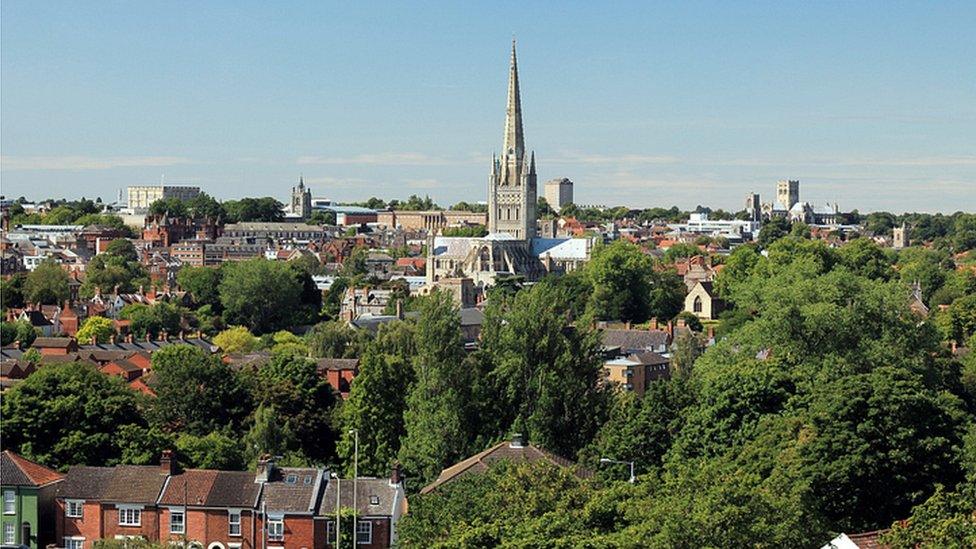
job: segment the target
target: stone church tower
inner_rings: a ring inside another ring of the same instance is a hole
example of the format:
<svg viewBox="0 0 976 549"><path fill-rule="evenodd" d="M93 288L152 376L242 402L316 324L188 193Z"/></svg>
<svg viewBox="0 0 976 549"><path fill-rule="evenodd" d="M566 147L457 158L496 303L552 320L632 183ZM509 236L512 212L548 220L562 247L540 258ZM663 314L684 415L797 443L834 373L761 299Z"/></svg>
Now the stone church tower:
<svg viewBox="0 0 976 549"><path fill-rule="evenodd" d="M520 240L527 240L536 236L537 179L534 152L526 159L524 142L515 43L513 39L512 47L503 151L500 157L493 156L490 176L488 197L489 225L488 229L490 233L507 233Z"/></svg>
<svg viewBox="0 0 976 549"><path fill-rule="evenodd" d="M311 199L311 191L305 187L302 175L298 187L292 187L291 200L291 211L294 215L303 219L310 217L312 212Z"/></svg>

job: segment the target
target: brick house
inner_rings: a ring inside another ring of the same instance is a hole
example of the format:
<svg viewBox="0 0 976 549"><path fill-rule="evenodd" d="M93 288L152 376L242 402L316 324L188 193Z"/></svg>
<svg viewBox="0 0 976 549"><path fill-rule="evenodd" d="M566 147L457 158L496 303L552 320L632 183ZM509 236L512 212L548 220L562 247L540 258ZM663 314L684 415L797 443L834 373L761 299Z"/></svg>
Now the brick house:
<svg viewBox="0 0 976 549"><path fill-rule="evenodd" d="M32 549L40 549L55 541L53 537L54 528L53 501L57 488L63 477L60 473L33 462L9 450L4 450L0 456L0 490L3 502L0 533L3 546L17 546Z"/></svg>
<svg viewBox="0 0 976 549"><path fill-rule="evenodd" d="M202 547L208 549L255 549L255 539L259 537L257 530L257 510L262 485L255 482L254 474L246 471L188 470L171 477L159 499L160 516L162 528L160 541L184 542L193 547Z"/></svg>
<svg viewBox="0 0 976 549"><path fill-rule="evenodd" d="M341 509L356 509L357 537L357 546L366 549L378 549L392 547L396 544L396 525L399 519L406 511L406 496L399 466L395 466L389 478L362 478L336 481L330 478L323 495L316 519L322 526L326 535L324 546L331 548L335 546L335 520L337 488L339 492L339 504Z"/></svg>
<svg viewBox="0 0 976 549"><path fill-rule="evenodd" d="M67 549L90 549L94 540L140 538L158 541L160 533L160 518L157 503L163 488L172 473L173 460L166 453L160 466L143 466L125 465L114 467L75 466L70 468L63 483L59 487L56 499L56 539Z"/></svg>
<svg viewBox="0 0 976 549"><path fill-rule="evenodd" d="M261 507L258 522L261 539L258 546L262 549L310 549L323 547L326 534L323 524L316 524L315 515L325 482L325 473L323 469L307 468L278 468L272 460L261 460L258 465L254 481L262 484Z"/></svg>

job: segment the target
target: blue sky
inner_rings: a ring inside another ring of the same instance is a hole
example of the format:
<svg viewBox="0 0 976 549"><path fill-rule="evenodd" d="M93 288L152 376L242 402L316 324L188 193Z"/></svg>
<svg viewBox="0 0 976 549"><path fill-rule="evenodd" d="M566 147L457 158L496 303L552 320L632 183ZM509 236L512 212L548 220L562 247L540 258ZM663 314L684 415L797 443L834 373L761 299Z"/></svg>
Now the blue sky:
<svg viewBox="0 0 976 549"><path fill-rule="evenodd" d="M741 208L746 192L756 191L771 200L777 178L800 178L802 200L839 202L842 209L910 211L976 210L976 2L569 2L272 2L50 2L4 0L0 6L0 183L5 196L114 197L121 186L159 182L197 185L219 198L272 195L284 199L301 173L317 196L343 200L428 194L442 204L485 199L490 154L501 147L510 38L517 35L527 147L536 150L541 180L567 176L575 181L578 204Z"/></svg>

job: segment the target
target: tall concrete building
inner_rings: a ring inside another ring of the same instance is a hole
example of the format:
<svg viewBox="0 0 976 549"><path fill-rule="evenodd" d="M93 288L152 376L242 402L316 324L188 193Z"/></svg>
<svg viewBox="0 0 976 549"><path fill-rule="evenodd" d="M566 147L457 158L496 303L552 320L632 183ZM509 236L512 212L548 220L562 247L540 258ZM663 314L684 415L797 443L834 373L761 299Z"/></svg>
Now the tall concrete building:
<svg viewBox="0 0 976 549"><path fill-rule="evenodd" d="M514 39L512 45L503 151L500 157L493 155L489 183L488 197L489 207L489 225L488 229L490 233L506 233L520 240L530 239L536 235L536 226L537 178L534 151L527 160L525 151L515 43Z"/></svg>
<svg viewBox="0 0 976 549"><path fill-rule="evenodd" d="M153 202L161 199L176 198L184 201L189 200L200 194L200 187L182 186L157 185L153 186L129 186L127 189L127 207L138 212L147 210Z"/></svg>
<svg viewBox="0 0 976 549"><path fill-rule="evenodd" d="M544 195L549 206L557 211L568 204L573 203L573 182L567 178L557 178L547 181L544 185Z"/></svg>
<svg viewBox="0 0 976 549"><path fill-rule="evenodd" d="M306 219L312 214L311 191L305 187L302 175L298 187L292 187L290 210L291 214L302 219Z"/></svg>
<svg viewBox="0 0 976 549"><path fill-rule="evenodd" d="M783 206L785 210L790 211L799 201L799 180L781 180L777 182L777 202Z"/></svg>

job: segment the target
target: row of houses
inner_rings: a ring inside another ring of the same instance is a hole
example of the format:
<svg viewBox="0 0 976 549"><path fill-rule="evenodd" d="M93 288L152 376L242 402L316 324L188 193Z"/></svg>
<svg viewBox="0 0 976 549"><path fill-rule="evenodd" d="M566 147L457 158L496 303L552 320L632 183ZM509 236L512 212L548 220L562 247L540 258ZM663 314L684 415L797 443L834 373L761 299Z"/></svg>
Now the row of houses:
<svg viewBox="0 0 976 549"><path fill-rule="evenodd" d="M112 467L72 466L64 475L26 459L8 450L2 453L3 545L37 549L52 546L74 549L91 549L95 541L140 539L198 549L323 549L334 545L337 501L344 513L355 509L357 546L366 549L392 547L396 541L396 524L408 507L400 468L394 467L389 478L340 479L321 467L278 467L272 458L261 459L254 472L192 469L179 470L170 452L164 452L158 466L123 465Z"/></svg>

